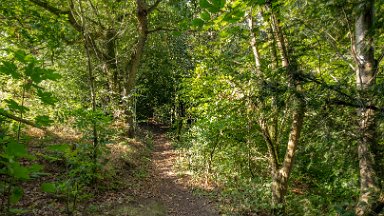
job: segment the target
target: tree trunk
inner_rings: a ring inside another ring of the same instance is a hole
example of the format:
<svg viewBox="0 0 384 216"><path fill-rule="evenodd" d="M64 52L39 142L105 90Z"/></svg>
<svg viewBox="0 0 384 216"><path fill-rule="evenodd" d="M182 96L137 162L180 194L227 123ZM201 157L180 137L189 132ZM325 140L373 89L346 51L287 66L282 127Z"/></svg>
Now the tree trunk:
<svg viewBox="0 0 384 216"><path fill-rule="evenodd" d="M292 122L285 156L282 165L277 169L273 169L274 165L272 165L272 178L273 176L272 185L273 203L274 207L277 211L276 214L283 214L284 202L284 198L287 191L289 177L292 169L296 150L299 142L300 135L304 120L305 108L305 103L300 94L302 90L299 82L295 78L294 74L298 68L296 64L292 64L288 52L287 45L284 38L284 35L280 26L280 22L274 13L271 6L267 4L267 9L271 11L271 25L277 47L280 53L282 64L288 74L289 82L289 87L295 89L295 92L293 96L293 105ZM277 155L278 151L274 154Z"/></svg>
<svg viewBox="0 0 384 216"><path fill-rule="evenodd" d="M376 66L374 56L373 39L372 32L374 16L374 0L368 0L358 6L359 14L355 23L355 50L357 67L356 72L356 84L361 100L362 107L358 109L358 124L360 137L358 141L358 152L360 176L360 195L358 203L355 210L356 215L360 216L367 215L372 215L378 213L377 211L381 211L383 204L380 201L380 190L379 179L377 175L375 160L376 136L376 114L374 110L369 108L372 104L372 94L370 91L376 86L375 75L375 70Z"/></svg>
<svg viewBox="0 0 384 216"><path fill-rule="evenodd" d="M97 106L96 105L96 95L95 76L93 67L91 59L91 54L90 49L92 44L91 43L91 37L88 35L86 22L84 18L84 12L83 7L81 2L79 2L80 11L81 13L80 15L82 27L82 33L84 41L84 46L86 54L87 60L87 67L89 79L89 84L92 109L92 114L95 115L96 113ZM92 120L93 147L92 156L92 161L93 165L92 170L92 183L94 184L96 180L95 175L96 177L97 168L98 148L99 146L97 126L97 121L95 117L93 117Z"/></svg>
<svg viewBox="0 0 384 216"><path fill-rule="evenodd" d="M128 65L127 74L127 79L124 91L124 97L127 102L125 107L126 111L126 118L128 125L128 136L132 138L135 134L134 116L133 105L133 96L132 94L135 87L136 79L136 74L137 74L144 49L148 36L148 15L149 11L147 6L144 0L136 0L137 6L137 11L136 15L138 20L138 28L139 34L138 43L137 43L134 51L131 56L131 59Z"/></svg>
<svg viewBox="0 0 384 216"><path fill-rule="evenodd" d="M253 11L252 7L249 12L249 14L247 18L248 25L250 32L250 43L252 50L254 58L256 74L257 76L261 76L261 64L259 52L257 47L257 43L256 36L254 30Z"/></svg>
<svg viewBox="0 0 384 216"><path fill-rule="evenodd" d="M304 117L305 108L303 100L298 97L295 102L294 107L292 123L288 141L286 152L283 163L279 170L272 171L273 178L272 187L273 198L274 204L283 204L285 195L287 191L288 181L293 165L293 161L298 144L303 123Z"/></svg>

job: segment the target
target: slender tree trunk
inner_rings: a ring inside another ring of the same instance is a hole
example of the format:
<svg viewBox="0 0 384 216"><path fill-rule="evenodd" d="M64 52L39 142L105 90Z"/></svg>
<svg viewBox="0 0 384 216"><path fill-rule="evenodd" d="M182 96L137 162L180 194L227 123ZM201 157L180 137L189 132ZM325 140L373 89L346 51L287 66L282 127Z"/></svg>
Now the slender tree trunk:
<svg viewBox="0 0 384 216"><path fill-rule="evenodd" d="M254 8L251 8L247 17L247 20L250 33L250 43L252 50L254 58L255 68L256 74L257 76L261 76L261 66L260 55L257 47L257 43L256 36L254 30L253 10L253 9Z"/></svg>
<svg viewBox="0 0 384 216"><path fill-rule="evenodd" d="M90 52L89 48L89 44L87 39L85 39L85 47L87 58L89 80L90 88L90 93L92 104L92 111L94 115L96 112L96 100L95 81L95 77L93 71L91 60ZM95 116L92 120L92 124L93 144L93 150L92 157L94 169L93 172L94 174L96 171L96 166L98 154L98 139L97 122Z"/></svg>
<svg viewBox="0 0 384 216"><path fill-rule="evenodd" d="M110 76L109 81L109 87L112 91L113 93L117 93L119 88L119 82L118 77L119 73L118 68L118 63L116 53L116 31L113 29L108 29L107 33L106 34L106 39L107 41L105 45L106 45L107 56L106 60L105 60L107 64L106 65L107 69L109 69L112 71L107 71L106 75Z"/></svg>
<svg viewBox="0 0 384 216"><path fill-rule="evenodd" d="M145 46L148 36L148 14L149 12L148 7L145 2L145 0L136 0L137 6L137 10L136 14L138 21L138 29L139 33L138 42L136 45L135 49L131 56L131 59L128 65L127 75L127 79L124 91L124 96L127 101L127 107L125 107L126 111L126 118L128 125L128 136L133 137L135 133L134 119L133 102L133 96L132 94L135 87L136 79L136 75L138 71Z"/></svg>
<svg viewBox="0 0 384 216"><path fill-rule="evenodd" d="M288 74L289 82L289 87L295 89L295 92L293 96L292 117L292 121L286 152L282 165L277 169L272 168L272 174L273 178L272 185L273 203L275 208L284 207L284 198L287 191L289 177L292 169L296 150L298 145L302 127L303 126L305 110L305 101L300 97L301 88L300 83L295 80L294 74L298 68L296 64L291 63L289 56L286 42L278 19L272 9L271 5L267 5L267 9L271 11L271 26L281 58L282 65ZM283 212L278 209L278 214ZM276 156L279 153L275 153Z"/></svg>
<svg viewBox="0 0 384 216"><path fill-rule="evenodd" d="M279 170L273 174L273 178L272 189L274 202L281 205L284 201L284 196L286 193L288 184L288 180L293 166L293 161L298 144L303 123L305 110L304 107L304 102L300 99L295 100L292 123L287 147L286 152L283 163Z"/></svg>
<svg viewBox="0 0 384 216"><path fill-rule="evenodd" d="M79 1L81 23L82 25L82 34L84 41L84 46L86 54L87 60L87 67L89 79L89 83L91 102L92 109L93 115L96 113L96 98L95 81L95 77L91 60L91 52L90 50L92 45L91 38L87 32L87 26L85 22L84 15L83 7L81 1ZM98 140L97 121L95 117L93 117L92 119L92 123L93 145L92 159L93 163L93 170L92 170L94 175L92 178L93 183L95 183L95 179L94 177L97 170L96 171L96 166L98 154L98 144L99 144Z"/></svg>
<svg viewBox="0 0 384 216"><path fill-rule="evenodd" d="M177 117L175 118L177 123L177 140L180 140L181 133L183 128L185 116L185 106L184 102L180 101L179 101L176 106L177 107L176 109Z"/></svg>
<svg viewBox="0 0 384 216"><path fill-rule="evenodd" d="M380 203L380 193L381 189L379 184L379 180L377 174L375 160L376 136L376 112L372 109L368 108L372 103L371 97L373 96L370 91L376 86L375 75L375 68L376 68L374 56L373 37L374 5L374 0L369 0L360 4L358 9L359 13L355 23L355 50L357 66L356 73L356 84L362 103L362 107L358 109L359 129L360 138L358 142L358 152L360 176L360 195L358 203L355 210L356 215L360 216L367 215L372 215L378 213L377 211L381 211L383 203Z"/></svg>
<svg viewBox="0 0 384 216"><path fill-rule="evenodd" d="M263 84L263 76L261 68L261 61L257 45L256 35L254 31L254 27L253 12L252 7L247 18L248 25L250 32L250 44L254 58L255 68L255 74L258 80L257 84L262 92ZM276 148L276 143L274 143L270 132L270 128L266 119L262 115L258 120L258 126L259 124L264 139L267 145L268 150L271 157L269 157L272 170L273 173L277 172L279 165L278 156L278 152ZM257 111L261 112L265 107L264 101L258 101L258 106L257 108L248 101L247 104L249 110L253 111L257 110ZM249 86L251 90L253 86Z"/></svg>
<svg viewBox="0 0 384 216"><path fill-rule="evenodd" d="M20 143L21 133L21 122L18 122L17 138L18 143ZM21 106L24 107L25 98L26 88L24 85L22 88L22 99ZM23 119L23 111L25 110L21 109L20 112L20 119Z"/></svg>

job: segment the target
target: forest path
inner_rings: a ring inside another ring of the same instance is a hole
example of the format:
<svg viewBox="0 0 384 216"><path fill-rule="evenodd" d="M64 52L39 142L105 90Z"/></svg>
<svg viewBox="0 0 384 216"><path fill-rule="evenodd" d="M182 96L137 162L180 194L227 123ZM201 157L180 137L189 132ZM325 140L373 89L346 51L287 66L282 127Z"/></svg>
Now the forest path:
<svg viewBox="0 0 384 216"><path fill-rule="evenodd" d="M151 129L154 135L153 151L151 157L150 176L145 184L146 184L148 190L147 193L157 200L164 204L168 215L171 216L214 216L219 215L212 204L207 198L194 195L192 193L185 184L187 181L186 177L179 176L173 171L173 166L177 158L177 153L172 147L172 143L166 136L165 129L158 126Z"/></svg>

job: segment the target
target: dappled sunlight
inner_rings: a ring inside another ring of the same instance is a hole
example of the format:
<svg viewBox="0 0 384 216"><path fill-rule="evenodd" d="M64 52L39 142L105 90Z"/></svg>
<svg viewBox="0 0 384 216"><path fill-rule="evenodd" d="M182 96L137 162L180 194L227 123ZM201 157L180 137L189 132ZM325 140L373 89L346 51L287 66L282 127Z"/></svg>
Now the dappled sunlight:
<svg viewBox="0 0 384 216"><path fill-rule="evenodd" d="M0 215L49 216L199 216L344 215L384 215L384 0L309 0L97 0L0 0Z"/></svg>
<svg viewBox="0 0 384 216"><path fill-rule="evenodd" d="M154 146L154 151L152 154L152 172L151 176L153 176L152 182L153 189L158 197L165 202L168 207L168 215L172 215L176 216L180 215L195 216L195 215L208 216L218 215L210 204L210 201L202 197L193 197L190 191L191 189L189 182L189 176L183 175L179 175L175 170L174 166L179 156L178 152L172 148L172 143L167 139L163 133L157 133L155 137Z"/></svg>

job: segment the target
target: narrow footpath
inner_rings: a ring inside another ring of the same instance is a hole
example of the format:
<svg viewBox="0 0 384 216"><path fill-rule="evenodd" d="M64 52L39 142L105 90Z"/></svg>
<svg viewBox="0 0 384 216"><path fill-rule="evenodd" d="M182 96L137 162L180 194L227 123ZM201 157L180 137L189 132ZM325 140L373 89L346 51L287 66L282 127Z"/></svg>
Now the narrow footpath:
<svg viewBox="0 0 384 216"><path fill-rule="evenodd" d="M204 197L193 195L191 191L187 187L185 183L188 180L183 177L178 176L173 170L173 166L177 157L177 153L172 149L172 145L165 135L165 131L160 128L156 128L153 130L154 134L154 147L151 159L152 163L150 169L150 177L148 180L147 185L149 194L155 199L163 203L166 207L167 215L172 216L218 216L217 210L214 208L214 204L211 201Z"/></svg>

